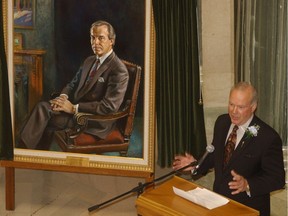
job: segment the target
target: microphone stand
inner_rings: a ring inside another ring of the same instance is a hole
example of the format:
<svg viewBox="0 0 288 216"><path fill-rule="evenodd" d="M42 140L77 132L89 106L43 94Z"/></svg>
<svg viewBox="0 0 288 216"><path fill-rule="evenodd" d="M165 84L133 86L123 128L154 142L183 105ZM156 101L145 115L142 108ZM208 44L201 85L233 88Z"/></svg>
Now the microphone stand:
<svg viewBox="0 0 288 216"><path fill-rule="evenodd" d="M171 171L171 172L149 182L144 183L144 184L140 182L139 181L138 186L135 187L128 191L113 198L97 205L95 205L91 207L88 208L88 211L91 212L99 208L104 205L109 203L122 197L133 192L137 192L137 196L141 195L143 192L144 188L161 180L178 172L182 171L191 166L195 166L199 164L197 163L199 162L195 161L179 169Z"/></svg>

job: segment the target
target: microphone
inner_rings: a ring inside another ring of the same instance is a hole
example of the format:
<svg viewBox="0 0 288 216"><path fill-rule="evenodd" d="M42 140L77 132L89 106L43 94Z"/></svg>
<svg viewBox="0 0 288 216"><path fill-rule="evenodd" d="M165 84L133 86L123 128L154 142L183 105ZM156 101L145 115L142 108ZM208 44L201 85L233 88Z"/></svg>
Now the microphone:
<svg viewBox="0 0 288 216"><path fill-rule="evenodd" d="M196 175L197 173L197 171L204 161L208 155L208 154L213 152L214 150L214 146L212 145L207 145L206 150L204 154L200 159L197 164L197 165L193 171L192 170L192 175Z"/></svg>

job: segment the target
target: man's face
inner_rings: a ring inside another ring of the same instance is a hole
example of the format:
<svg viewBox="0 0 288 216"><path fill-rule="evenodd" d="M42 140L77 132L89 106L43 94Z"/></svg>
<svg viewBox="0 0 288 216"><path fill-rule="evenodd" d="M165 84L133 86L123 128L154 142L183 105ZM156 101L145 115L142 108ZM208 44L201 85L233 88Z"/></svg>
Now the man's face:
<svg viewBox="0 0 288 216"><path fill-rule="evenodd" d="M108 35L109 35L108 31L107 26L103 25L102 26L94 27L90 30L90 41L93 52L100 57L101 56L105 54L111 50L113 46L113 39L109 39Z"/></svg>
<svg viewBox="0 0 288 216"><path fill-rule="evenodd" d="M228 112L232 122L233 123L237 125L241 125L247 122L248 120L253 114L256 109L257 105L257 103L255 103L251 104L252 100L252 91L251 89L247 89L243 90L234 89L230 94L228 108Z"/></svg>

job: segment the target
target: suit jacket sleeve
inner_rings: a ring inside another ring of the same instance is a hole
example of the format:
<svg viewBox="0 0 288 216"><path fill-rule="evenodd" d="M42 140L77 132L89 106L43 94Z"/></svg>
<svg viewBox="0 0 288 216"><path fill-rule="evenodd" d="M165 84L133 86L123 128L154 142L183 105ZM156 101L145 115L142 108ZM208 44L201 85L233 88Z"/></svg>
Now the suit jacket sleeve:
<svg viewBox="0 0 288 216"><path fill-rule="evenodd" d="M217 118L215 123L214 126L213 135L213 139L211 145L213 145L215 149L212 153L210 153L203 163L201 167L199 168L198 173L202 175L206 175L209 170L215 168L216 165L216 169L218 168L219 164L215 163L215 157L218 157L215 155L219 154L219 151L221 151L218 146L219 140L226 132L225 133L226 128L228 132L228 130L230 125L229 117L226 115L222 115ZM222 168L222 165L219 166Z"/></svg>
<svg viewBox="0 0 288 216"><path fill-rule="evenodd" d="M76 90L78 85L79 85L80 78L82 74L83 69L82 64L76 73L73 79L62 89L61 94L65 94L68 95L69 99L73 98L73 95Z"/></svg>
<svg viewBox="0 0 288 216"><path fill-rule="evenodd" d="M255 143L260 143L263 145L258 145L258 151L261 152L258 163L257 164L254 158L248 158L252 161L251 166L255 168L246 170L248 171L243 171L243 175L246 175L248 180L252 196L256 196L266 194L272 191L280 189L285 185L285 175L283 158L282 145L282 141L279 135L274 130L264 123L263 125L259 121L259 126L262 125L262 132L260 126L259 134L255 139Z"/></svg>

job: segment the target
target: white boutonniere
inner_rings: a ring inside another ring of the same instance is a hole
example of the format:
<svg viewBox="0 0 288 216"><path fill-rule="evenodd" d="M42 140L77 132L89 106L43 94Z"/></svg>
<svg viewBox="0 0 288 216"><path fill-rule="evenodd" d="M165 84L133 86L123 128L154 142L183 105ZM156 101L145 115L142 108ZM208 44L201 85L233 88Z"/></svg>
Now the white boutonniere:
<svg viewBox="0 0 288 216"><path fill-rule="evenodd" d="M250 126L248 127L245 132L246 138L256 137L258 134L258 132L260 128L260 126L255 124L256 125Z"/></svg>

